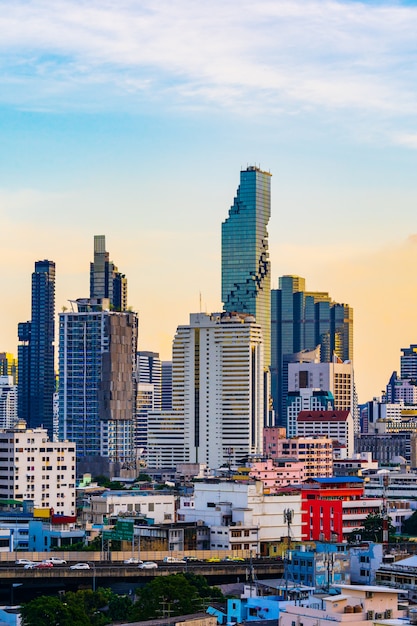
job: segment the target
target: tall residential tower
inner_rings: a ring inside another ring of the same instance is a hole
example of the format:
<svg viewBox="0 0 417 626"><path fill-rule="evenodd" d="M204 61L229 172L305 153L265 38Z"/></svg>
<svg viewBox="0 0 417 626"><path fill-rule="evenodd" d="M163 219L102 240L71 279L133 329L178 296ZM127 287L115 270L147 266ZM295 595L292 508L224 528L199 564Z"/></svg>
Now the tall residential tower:
<svg viewBox="0 0 417 626"><path fill-rule="evenodd" d="M109 254L105 248L105 235L94 235L94 260L90 265L90 298L109 298L111 310L124 311L127 309L127 280L124 274L120 273L114 263L109 260Z"/></svg>
<svg viewBox="0 0 417 626"><path fill-rule="evenodd" d="M53 401L55 389L54 355L55 307L55 263L48 260L35 262L35 270L32 276L32 292L31 321L18 324L18 336L20 343L18 350L18 406L19 418L25 420L30 428L43 427L47 429L49 437L53 438Z"/></svg>

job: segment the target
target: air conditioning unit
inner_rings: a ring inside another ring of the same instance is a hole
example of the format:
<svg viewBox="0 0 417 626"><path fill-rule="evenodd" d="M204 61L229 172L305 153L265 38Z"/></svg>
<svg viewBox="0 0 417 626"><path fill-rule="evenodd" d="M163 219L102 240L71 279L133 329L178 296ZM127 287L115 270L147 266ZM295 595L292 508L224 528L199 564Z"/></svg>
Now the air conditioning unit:
<svg viewBox="0 0 417 626"><path fill-rule="evenodd" d="M367 620L373 620L374 616L374 611L372 610L368 610L367 613Z"/></svg>
<svg viewBox="0 0 417 626"><path fill-rule="evenodd" d="M375 619L381 619L385 616L384 615L383 613L375 613Z"/></svg>
<svg viewBox="0 0 417 626"><path fill-rule="evenodd" d="M387 609L384 614L384 618L387 619L391 619L392 617L392 611L391 609Z"/></svg>

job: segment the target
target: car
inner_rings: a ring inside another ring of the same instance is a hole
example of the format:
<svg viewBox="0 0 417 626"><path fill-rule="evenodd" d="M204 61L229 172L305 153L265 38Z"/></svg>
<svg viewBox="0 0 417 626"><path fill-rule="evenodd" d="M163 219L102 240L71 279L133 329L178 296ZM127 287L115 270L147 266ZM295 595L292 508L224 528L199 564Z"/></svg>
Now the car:
<svg viewBox="0 0 417 626"><path fill-rule="evenodd" d="M127 565L139 565L143 563L143 561L137 558L133 557L132 557L123 561L124 564Z"/></svg>
<svg viewBox="0 0 417 626"><path fill-rule="evenodd" d="M184 561L188 563L197 562L201 561L200 560L198 557L194 556L184 556Z"/></svg>
<svg viewBox="0 0 417 626"><path fill-rule="evenodd" d="M24 569L33 569L40 564L38 563L40 562L30 562L24 565Z"/></svg>
<svg viewBox="0 0 417 626"><path fill-rule="evenodd" d="M224 562L245 562L245 559L241 557L237 556L227 556L223 559L221 560Z"/></svg>
<svg viewBox="0 0 417 626"><path fill-rule="evenodd" d="M49 562L39 562L41 563L36 563L34 567L36 569L47 569L52 568L54 567L53 563Z"/></svg>
<svg viewBox="0 0 417 626"><path fill-rule="evenodd" d="M150 561L146 561L138 565L139 569L156 569L158 568L158 564L155 562Z"/></svg>
<svg viewBox="0 0 417 626"><path fill-rule="evenodd" d="M170 556L166 556L163 560L163 563L178 564L185 563L185 560Z"/></svg>
<svg viewBox="0 0 417 626"><path fill-rule="evenodd" d="M71 570L88 570L90 569L90 565L88 563L84 563L80 562L82 563L77 563L71 566L70 567Z"/></svg>
<svg viewBox="0 0 417 626"><path fill-rule="evenodd" d="M58 558L59 557L51 557L43 560L43 563L50 563L53 565L66 565L66 560Z"/></svg>
<svg viewBox="0 0 417 626"><path fill-rule="evenodd" d="M24 559L18 559L15 561L15 565L20 566L30 565L34 563L34 562L28 559Z"/></svg>
<svg viewBox="0 0 417 626"><path fill-rule="evenodd" d="M221 561L222 560L218 557L212 557L208 559L206 559L206 562L211 563L220 563Z"/></svg>

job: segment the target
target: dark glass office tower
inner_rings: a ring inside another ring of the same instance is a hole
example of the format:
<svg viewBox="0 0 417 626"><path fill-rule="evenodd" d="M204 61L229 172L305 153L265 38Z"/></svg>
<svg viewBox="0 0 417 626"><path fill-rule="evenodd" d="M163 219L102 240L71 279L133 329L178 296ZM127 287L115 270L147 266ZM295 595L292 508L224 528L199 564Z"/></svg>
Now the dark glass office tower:
<svg viewBox="0 0 417 626"><path fill-rule="evenodd" d="M327 292L307 292L305 288L305 279L298 276L287 275L279 278L279 289L271 291L271 389L277 425L286 426L287 387L288 379L288 364L292 362L314 362L318 357L321 362L331 362L334 354L343 361L353 360L353 311L347 304L334 303Z"/></svg>
<svg viewBox="0 0 417 626"><path fill-rule="evenodd" d="M111 309L118 311L126 311L127 307L127 280L125 275L120 272L113 262L109 260L109 254L105 248L105 235L96 235L94 238L94 260L90 265L90 298L109 298Z"/></svg>
<svg viewBox="0 0 417 626"><path fill-rule="evenodd" d="M18 395L18 404L19 418L25 419L29 428L42 426L48 430L49 438L53 439L53 398L55 390L54 356L55 310L55 262L44 260L35 263L35 270L32 276L32 314L31 321L18 324L18 335L20 343L18 350L18 366L19 372Z"/></svg>
<svg viewBox="0 0 417 626"><path fill-rule="evenodd" d="M265 361L265 370L270 366L270 326L271 322L270 283L270 267L267 226L270 216L270 188L271 174L252 166L240 172L240 182L234 202L229 211L228 217L222 225L222 299L225 311L251 314L261 326L263 335Z"/></svg>

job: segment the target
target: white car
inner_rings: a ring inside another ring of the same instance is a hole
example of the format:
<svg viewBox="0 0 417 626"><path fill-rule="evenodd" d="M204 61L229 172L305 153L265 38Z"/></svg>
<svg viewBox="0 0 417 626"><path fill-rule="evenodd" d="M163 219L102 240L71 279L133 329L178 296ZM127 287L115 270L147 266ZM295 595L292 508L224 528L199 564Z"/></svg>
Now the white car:
<svg viewBox="0 0 417 626"><path fill-rule="evenodd" d="M138 567L141 569L157 569L158 567L157 563L155 562L150 561L146 561L138 565Z"/></svg>
<svg viewBox="0 0 417 626"><path fill-rule="evenodd" d="M30 562L24 565L24 569L35 569L39 564L39 562Z"/></svg>
<svg viewBox="0 0 417 626"><path fill-rule="evenodd" d="M87 563L78 563L71 566L70 567L71 570L88 570L90 569L90 565Z"/></svg>
<svg viewBox="0 0 417 626"><path fill-rule="evenodd" d="M20 566L30 565L34 563L34 562L28 559L19 559L15 561L15 565Z"/></svg>
<svg viewBox="0 0 417 626"><path fill-rule="evenodd" d="M144 562L138 559L139 558L132 557L123 561L124 564L127 565L139 565L143 563Z"/></svg>
<svg viewBox="0 0 417 626"><path fill-rule="evenodd" d="M66 560L55 557L51 557L51 558L46 559L42 562L46 563L50 563L55 566L56 565L66 565Z"/></svg>

